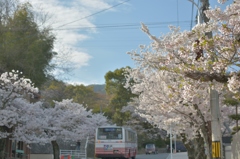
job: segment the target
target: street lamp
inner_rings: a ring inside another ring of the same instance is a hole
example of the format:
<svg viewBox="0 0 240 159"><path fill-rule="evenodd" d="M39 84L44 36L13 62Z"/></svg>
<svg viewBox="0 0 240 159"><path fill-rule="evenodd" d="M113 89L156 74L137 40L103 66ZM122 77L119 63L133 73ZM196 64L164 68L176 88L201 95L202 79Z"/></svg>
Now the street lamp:
<svg viewBox="0 0 240 159"><path fill-rule="evenodd" d="M202 16L202 12L201 12L199 7L198 6L194 1L195 0L187 0L193 3L196 7L198 10L198 24L200 24L203 22L202 18L203 20Z"/></svg>
<svg viewBox="0 0 240 159"><path fill-rule="evenodd" d="M172 144L173 146L172 137L173 137L172 128L173 125L171 121L170 126L170 133L169 131L170 139L170 159L172 159L172 155L173 151L172 152L173 149ZM174 138L175 142L174 143L174 148L176 152L176 134L174 134Z"/></svg>

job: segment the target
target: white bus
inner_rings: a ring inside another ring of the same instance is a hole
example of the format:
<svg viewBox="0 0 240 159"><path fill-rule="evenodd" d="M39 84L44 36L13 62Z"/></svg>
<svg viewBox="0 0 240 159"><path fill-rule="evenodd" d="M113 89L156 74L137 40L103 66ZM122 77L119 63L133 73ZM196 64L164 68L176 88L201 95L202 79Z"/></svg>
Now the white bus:
<svg viewBox="0 0 240 159"><path fill-rule="evenodd" d="M133 130L130 128L118 126L101 126L96 129L95 144L95 157L103 159L135 159L137 152L137 133Z"/></svg>

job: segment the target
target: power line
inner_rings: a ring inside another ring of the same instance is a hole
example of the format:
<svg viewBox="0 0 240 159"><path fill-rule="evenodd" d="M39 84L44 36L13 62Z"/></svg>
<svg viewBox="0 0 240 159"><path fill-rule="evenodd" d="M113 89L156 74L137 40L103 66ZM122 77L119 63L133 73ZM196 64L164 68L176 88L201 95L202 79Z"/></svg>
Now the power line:
<svg viewBox="0 0 240 159"><path fill-rule="evenodd" d="M115 32L116 30L118 31L126 29L136 29L136 28L140 30L139 28L140 28L138 23L123 23L121 24L115 24L117 25L111 24L102 24L98 26L94 27L88 27L74 28L56 29L50 29L53 30L59 30L59 31L63 30L67 30L84 29L97 28L102 29L107 28L107 31L111 31L111 27ZM171 24L178 23L175 21L171 21L167 22L150 22L144 23L150 27L148 28L155 28L159 29L160 28L165 27L164 24ZM5 30L1 30L4 32L16 32L20 31L25 30L28 28L26 27L21 27L17 28L12 28L11 30L7 29ZM25 39L31 38L35 36L39 36L39 33L34 33L27 36L25 36ZM15 40L8 41L13 43L24 39L15 39ZM182 23L186 23L186 24L190 22L191 21L181 21ZM115 41L115 39L111 39L111 41ZM137 40L133 40L131 41L135 41ZM0 46L2 45L1 43ZM124 41L126 41L125 39Z"/></svg>
<svg viewBox="0 0 240 159"><path fill-rule="evenodd" d="M131 0L127 0L125 1L124 1L115 5L112 6L108 8L104 9L100 11L87 16L77 20L67 23L66 23L62 25L57 27L57 28L51 30L58 30L56 29L67 25L81 20L92 16L108 10L112 8L116 7L129 1ZM3 31L7 32L10 31L21 31L27 28L25 27L21 27L23 28L16 28L9 30L10 29L2 30ZM28 36L29 38L34 36L38 36L38 32L37 34L30 35ZM18 40L13 40L16 41ZM1 43L0 45L1 47Z"/></svg>
<svg viewBox="0 0 240 159"><path fill-rule="evenodd" d="M98 29L110 28L127 29L133 29L133 27L138 27L139 29L140 25L141 24L135 23L130 23L128 24L110 24L100 25L92 27L76 26L77 27L65 28L60 29L56 28L53 28L53 30L66 30L83 29L89 29L100 28ZM166 25L175 24L179 25L179 23L191 23L191 21L171 21L167 22L155 22L143 23L149 27L155 26L156 27L160 27L160 25Z"/></svg>
<svg viewBox="0 0 240 159"><path fill-rule="evenodd" d="M112 6L108 8L102 10L89 15L84 17L71 22L63 24L63 25L56 27L58 28L62 27L75 22L79 21L83 19L86 19L87 18L95 15L103 12L118 6L123 4L131 0L127 0L125 1L124 1L115 5Z"/></svg>
<svg viewBox="0 0 240 159"><path fill-rule="evenodd" d="M117 24L98 24L95 26L89 26L73 25L70 28L70 26L67 28L53 28L49 30L67 30L90 29L99 29L110 28L127 29L131 29L140 28L140 23L119 23ZM185 20L187 21L175 21L157 22L145 22L144 24L151 28L158 27L165 27L167 25L172 25L176 24L179 25L179 23L183 24L188 24L192 22L193 21L189 21ZM22 31L28 29L28 27L14 27L13 29L12 27L10 31L9 28L3 29L1 30L4 32L13 32Z"/></svg>

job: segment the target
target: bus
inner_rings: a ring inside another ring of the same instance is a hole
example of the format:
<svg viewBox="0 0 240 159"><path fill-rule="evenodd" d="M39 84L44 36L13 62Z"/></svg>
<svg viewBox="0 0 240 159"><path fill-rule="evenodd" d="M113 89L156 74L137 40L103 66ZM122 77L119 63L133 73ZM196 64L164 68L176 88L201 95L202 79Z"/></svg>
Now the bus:
<svg viewBox="0 0 240 159"><path fill-rule="evenodd" d="M134 159L136 158L137 150L137 133L133 130L130 128L118 126L101 126L96 129L95 142L95 157L103 159Z"/></svg>

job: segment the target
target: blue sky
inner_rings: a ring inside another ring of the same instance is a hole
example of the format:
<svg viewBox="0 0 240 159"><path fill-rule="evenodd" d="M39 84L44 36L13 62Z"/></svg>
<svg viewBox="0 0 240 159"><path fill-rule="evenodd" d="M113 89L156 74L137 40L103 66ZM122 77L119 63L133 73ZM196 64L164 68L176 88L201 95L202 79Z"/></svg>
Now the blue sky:
<svg viewBox="0 0 240 159"><path fill-rule="evenodd" d="M104 76L107 72L127 66L134 67L134 62L126 52L133 50L138 50L139 45L143 44L148 45L152 41L140 30L141 22L145 23L149 28L151 33L156 36L169 32L168 25L180 26L182 30L189 30L196 24L191 20L195 20L197 10L195 6L192 13L192 3L187 0L28 0L38 11L43 11L51 15L48 21L43 25L50 25L53 29L54 33L57 38L55 49L59 54L57 61L64 67L72 67L71 71L66 74L59 70L55 72L58 78L63 80L68 83L89 85L90 84L105 84ZM218 4L217 0L210 0L210 4L213 9ZM233 0L229 0L227 4L232 3ZM198 0L194 1L198 4Z"/></svg>

